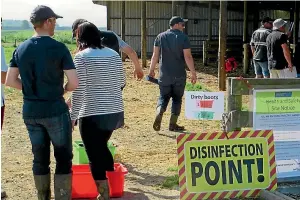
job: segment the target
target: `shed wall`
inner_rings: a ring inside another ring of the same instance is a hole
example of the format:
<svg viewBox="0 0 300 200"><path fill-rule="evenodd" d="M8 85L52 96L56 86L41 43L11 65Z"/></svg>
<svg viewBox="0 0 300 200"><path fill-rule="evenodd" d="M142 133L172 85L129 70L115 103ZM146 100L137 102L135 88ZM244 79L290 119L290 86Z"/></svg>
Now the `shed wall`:
<svg viewBox="0 0 300 200"><path fill-rule="evenodd" d="M208 18L209 10L207 7L193 6L187 6L187 16L183 16L184 6L182 3L181 5L177 5L177 14L188 19L187 26L188 31L187 33L191 41L191 45L193 46L193 53L202 53L202 42L208 38ZM147 2L147 29L148 33L147 48L147 54L151 55L154 41L157 34L168 29L169 20L172 16L172 8L171 3L151 2ZM126 18L125 23L126 28L125 33L126 35L125 40L130 45L140 54L141 50L141 5L140 1L126 1ZM232 11L228 11L228 39L242 39L243 35L243 12ZM111 1L111 30L121 35L121 1ZM212 39L218 39L219 30L219 9L212 9ZM253 29L253 15L248 15L248 38L250 39ZM265 16L275 17L273 12L268 11L260 11L260 17ZM102 5L106 5L106 1L98 1L94 3Z"/></svg>

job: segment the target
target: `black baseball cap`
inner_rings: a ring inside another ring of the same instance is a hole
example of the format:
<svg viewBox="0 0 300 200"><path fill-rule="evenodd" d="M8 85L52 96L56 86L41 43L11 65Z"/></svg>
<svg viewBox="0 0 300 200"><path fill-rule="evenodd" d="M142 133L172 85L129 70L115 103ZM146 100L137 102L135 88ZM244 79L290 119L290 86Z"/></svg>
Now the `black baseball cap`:
<svg viewBox="0 0 300 200"><path fill-rule="evenodd" d="M175 16L171 18L169 22L170 27L171 26L175 26L173 25L180 23L185 23L184 19L178 16Z"/></svg>
<svg viewBox="0 0 300 200"><path fill-rule="evenodd" d="M89 22L87 20L83 19L77 19L73 22L72 27L72 35L73 39L76 35L75 36L76 33L75 32L79 25L85 22Z"/></svg>
<svg viewBox="0 0 300 200"><path fill-rule="evenodd" d="M262 23L271 22L275 21L269 17L265 17L262 19Z"/></svg>
<svg viewBox="0 0 300 200"><path fill-rule="evenodd" d="M49 19L50 18L63 18L62 16L55 14L53 10L50 8L46 6L42 5L38 5L32 12L30 16L30 19L31 23L34 23Z"/></svg>

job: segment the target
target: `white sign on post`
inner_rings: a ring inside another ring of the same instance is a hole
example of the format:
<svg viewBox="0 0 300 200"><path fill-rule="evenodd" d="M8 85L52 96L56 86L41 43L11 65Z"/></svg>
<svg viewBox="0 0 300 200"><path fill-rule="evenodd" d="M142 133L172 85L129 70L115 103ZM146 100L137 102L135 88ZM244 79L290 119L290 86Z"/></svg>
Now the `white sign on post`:
<svg viewBox="0 0 300 200"><path fill-rule="evenodd" d="M289 178L300 177L300 89L275 89L271 90L253 90L253 97L254 102L253 113L253 129L258 130L265 130L272 129L274 134L276 158L276 169L278 178Z"/></svg>
<svg viewBox="0 0 300 200"><path fill-rule="evenodd" d="M222 92L211 92L191 91L186 91L185 94L185 115L187 119L200 120L220 120L222 119L222 115L224 112L224 93Z"/></svg>

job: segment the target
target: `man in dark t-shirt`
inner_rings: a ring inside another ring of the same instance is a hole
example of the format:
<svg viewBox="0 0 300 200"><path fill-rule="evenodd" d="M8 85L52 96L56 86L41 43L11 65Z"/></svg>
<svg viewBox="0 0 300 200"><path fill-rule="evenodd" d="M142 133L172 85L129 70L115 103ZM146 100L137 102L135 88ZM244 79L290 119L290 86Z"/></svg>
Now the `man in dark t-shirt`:
<svg viewBox="0 0 300 200"><path fill-rule="evenodd" d="M181 111L182 97L183 96L186 83L186 78L187 76L185 68L186 63L191 73L191 81L194 85L197 79L189 40L187 34L186 36L183 32L185 25L184 20L180 17L176 16L171 18L169 24L171 29L159 34L155 40L154 45L153 55L151 60L151 64L149 72L149 77L155 77L155 66L159 61L159 80L158 78L160 92L160 96L158 101L156 117L153 126L154 130L159 131L161 126L162 117L167 108L170 98L172 98L172 103L171 116L169 126L169 131L181 131L185 128L176 124Z"/></svg>
<svg viewBox="0 0 300 200"><path fill-rule="evenodd" d="M269 34L266 41L267 45L268 66L270 71L270 77L273 78L284 78L284 69L288 67L292 70L293 67L289 48L287 44L287 35L285 34L287 26L287 22L282 19L276 19L273 23L273 29L272 33Z"/></svg>
<svg viewBox="0 0 300 200"><path fill-rule="evenodd" d="M256 77L256 78L260 78L264 77L265 78L269 78L270 76L268 67L267 54L266 40L267 36L271 33L272 26L273 24L273 20L268 17L266 17L261 22L262 26L260 28L253 32L250 44L253 57L253 61Z"/></svg>
<svg viewBox="0 0 300 200"><path fill-rule="evenodd" d="M66 199L71 199L72 167L72 126L68 109L63 96L66 92L75 90L78 85L78 81L75 67L70 53L65 45L51 38L54 34L56 19L62 17L56 14L48 6L37 6L31 14L30 19L35 31L35 35L18 46L14 52L10 63L10 67L8 72L6 85L23 91L23 118L28 131L34 157L33 162L33 171L35 184L37 191L38 199L50 199L51 195L50 190L50 142L52 142L54 149L54 154L56 161L56 167L54 179L54 185L55 199L59 200ZM64 74L67 76L68 81L64 87Z"/></svg>
<svg viewBox="0 0 300 200"><path fill-rule="evenodd" d="M142 79L144 75L143 70L139 62L139 60L137 54L130 45L129 45L124 41L115 33L112 31L108 30L106 31L100 31L102 40L102 45L103 45L114 50L119 53L121 52L126 54L130 58L134 65L134 77L138 79L136 80L140 80ZM76 32L79 25L83 23L88 21L84 19L77 19L73 22L72 27L72 34L74 39L76 36Z"/></svg>
<svg viewBox="0 0 300 200"><path fill-rule="evenodd" d="M102 40L101 42L102 42L101 44L107 47L112 49L118 53L120 54L120 50L118 38L117 37L113 32L109 31L100 31ZM85 22L89 22L87 20L83 19L78 19L74 21L72 25L72 37L75 38L76 36L76 31L79 25Z"/></svg>

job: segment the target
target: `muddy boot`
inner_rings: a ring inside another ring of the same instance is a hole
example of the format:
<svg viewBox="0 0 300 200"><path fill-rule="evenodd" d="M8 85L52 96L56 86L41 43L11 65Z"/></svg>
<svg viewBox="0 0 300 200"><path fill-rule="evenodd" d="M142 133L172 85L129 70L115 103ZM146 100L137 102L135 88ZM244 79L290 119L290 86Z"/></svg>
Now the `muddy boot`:
<svg viewBox="0 0 300 200"><path fill-rule="evenodd" d="M50 200L51 196L50 187L50 174L46 174L48 175L34 175L34 180L37 191L38 200Z"/></svg>
<svg viewBox="0 0 300 200"><path fill-rule="evenodd" d="M71 200L72 186L72 174L55 174L54 179L54 184L55 200Z"/></svg>
<svg viewBox="0 0 300 200"><path fill-rule="evenodd" d="M99 193L98 198L97 196L97 200L110 200L109 191L108 181L106 180L99 180L95 181L96 183L97 189Z"/></svg>
<svg viewBox="0 0 300 200"><path fill-rule="evenodd" d="M153 129L156 131L160 131L161 125L162 120L164 111L159 107L157 109L156 117L153 125Z"/></svg>
<svg viewBox="0 0 300 200"><path fill-rule="evenodd" d="M173 132L181 131L185 130L184 126L181 126L177 125L177 121L179 116L172 114L171 114L169 126L169 131L175 131Z"/></svg>

